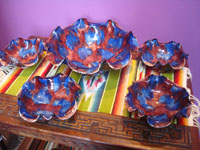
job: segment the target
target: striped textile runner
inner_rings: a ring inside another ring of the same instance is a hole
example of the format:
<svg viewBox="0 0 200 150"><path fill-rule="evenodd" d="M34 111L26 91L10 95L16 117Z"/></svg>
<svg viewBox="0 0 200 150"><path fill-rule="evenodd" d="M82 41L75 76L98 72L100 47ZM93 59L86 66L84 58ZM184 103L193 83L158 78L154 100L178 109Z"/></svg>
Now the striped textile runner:
<svg viewBox="0 0 200 150"><path fill-rule="evenodd" d="M63 64L58 67L53 65L44 56L39 59L38 63L31 67L23 69L16 67L5 67L0 70L0 93L3 93L16 96L20 93L22 85L28 80L35 76L39 76L46 77L52 76L58 73L62 73L68 75L74 79L82 88L80 92L80 97L78 101L78 110L90 112L95 112L106 113L114 115L118 115L128 117L138 118L137 113L129 113L125 107L124 101L126 95L128 91L127 89L134 81L142 79L146 76L153 74L159 75L159 73L144 65L141 61L133 60L125 67L119 70L108 70L100 71L93 76L89 75L83 75L73 71L65 64ZM185 69L165 73L160 74L164 76L181 86L186 87L187 73ZM182 125L192 125L192 122L189 123L187 118L178 119L178 123ZM176 119L173 123L177 123Z"/></svg>

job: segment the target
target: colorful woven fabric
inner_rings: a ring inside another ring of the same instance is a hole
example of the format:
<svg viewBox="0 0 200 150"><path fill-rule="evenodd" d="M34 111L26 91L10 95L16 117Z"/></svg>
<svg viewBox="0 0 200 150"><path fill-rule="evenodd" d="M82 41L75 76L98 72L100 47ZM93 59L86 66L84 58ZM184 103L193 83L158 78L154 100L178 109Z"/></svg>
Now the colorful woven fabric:
<svg viewBox="0 0 200 150"><path fill-rule="evenodd" d="M97 112L123 116L128 117L138 118L137 113L129 113L125 107L124 100L127 93L127 88L131 85L133 81L141 79L150 74L160 74L154 71L150 68L145 66L141 61L132 60L125 68L118 70L107 69L101 70L96 74L92 76L79 74L73 71L65 64L63 64L58 67L53 65L44 57L42 57L37 64L29 68L21 69L17 67L5 68L0 71L0 92L11 95L17 96L21 90L22 85L29 79L39 75L43 77L48 76L52 76L58 73L63 73L68 75L74 79L82 88L80 92L80 97L78 102L78 110L90 112ZM187 71L184 67L183 69L166 73L161 73L167 78L183 87L187 87ZM192 118L179 118L178 123L182 125L193 125ZM173 122L177 124L177 119Z"/></svg>

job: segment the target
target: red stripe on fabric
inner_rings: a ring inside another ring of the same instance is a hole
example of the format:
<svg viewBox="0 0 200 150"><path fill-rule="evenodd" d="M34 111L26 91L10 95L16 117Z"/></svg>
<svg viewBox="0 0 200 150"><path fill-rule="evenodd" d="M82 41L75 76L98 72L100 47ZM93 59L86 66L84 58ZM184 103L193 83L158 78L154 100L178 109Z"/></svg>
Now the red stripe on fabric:
<svg viewBox="0 0 200 150"><path fill-rule="evenodd" d="M135 112L134 114L134 118L137 119L139 119L138 114L138 112Z"/></svg>
<svg viewBox="0 0 200 150"><path fill-rule="evenodd" d="M121 115L120 113L122 112L120 111L123 107L122 103L123 104L125 103L121 102L125 100L120 98L123 97L120 95L125 94L120 90L124 90L121 88L124 88L124 81L126 77L126 74L129 68L129 66L126 66L126 67L122 69L120 78L117 91L115 101L112 112L113 115Z"/></svg>
<svg viewBox="0 0 200 150"><path fill-rule="evenodd" d="M174 71L174 82L180 86L184 86L182 85L183 77L183 72L184 74L183 70L178 70ZM181 125L188 125L188 121L187 118L183 117L179 118L178 119L178 124Z"/></svg>
<svg viewBox="0 0 200 150"><path fill-rule="evenodd" d="M39 69L40 71L43 66L44 68L45 63L48 61L46 57L44 58L43 58L42 62L41 62L31 76L28 80L30 80L34 77L36 76L36 72L37 74Z"/></svg>
<svg viewBox="0 0 200 150"><path fill-rule="evenodd" d="M140 72L139 77L139 79L142 79L143 73L144 72Z"/></svg>
<svg viewBox="0 0 200 150"><path fill-rule="evenodd" d="M174 72L174 81L177 85L178 83L178 76L179 74L177 70L175 71Z"/></svg>
<svg viewBox="0 0 200 150"><path fill-rule="evenodd" d="M51 63L49 63L41 75L41 77L45 77L50 70L53 66Z"/></svg>
<svg viewBox="0 0 200 150"><path fill-rule="evenodd" d="M68 76L71 72L72 71L69 67L65 70L64 74Z"/></svg>
<svg viewBox="0 0 200 150"><path fill-rule="evenodd" d="M13 74L13 75L4 87L1 91L1 93L5 93L10 86L19 75L23 70L22 68L18 68L20 69Z"/></svg>
<svg viewBox="0 0 200 150"><path fill-rule="evenodd" d="M150 74L151 76L152 69L150 67L146 66L146 72L145 77L149 76Z"/></svg>

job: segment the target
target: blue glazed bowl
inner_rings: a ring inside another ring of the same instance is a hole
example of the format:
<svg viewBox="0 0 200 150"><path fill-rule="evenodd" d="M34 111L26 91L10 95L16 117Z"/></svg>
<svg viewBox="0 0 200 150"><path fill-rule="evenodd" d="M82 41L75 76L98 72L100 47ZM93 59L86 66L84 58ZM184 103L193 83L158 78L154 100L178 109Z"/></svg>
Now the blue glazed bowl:
<svg viewBox="0 0 200 150"><path fill-rule="evenodd" d="M186 62L187 58L188 60L188 55L183 52L183 49L181 45L180 44L173 41L166 43L159 43L157 39L152 39L154 40L149 40L144 43L140 48L139 50L141 54L141 59L144 63L146 65L155 68L155 69L161 71L166 69L164 68L168 68L167 65L171 68L177 70L175 69L180 69L185 66Z"/></svg>
<svg viewBox="0 0 200 150"><path fill-rule="evenodd" d="M62 74L55 75L57 76L47 78L35 77L29 81L28 81L23 85L22 90L18 98L19 112L20 116L25 120L30 122L34 122L38 120L40 117L40 119L44 118L45 120L49 120L54 116L55 116L60 119L63 120L70 118L76 111L77 107L76 101L79 97L79 92L77 92L81 89L80 87L73 79Z"/></svg>
<svg viewBox="0 0 200 150"><path fill-rule="evenodd" d="M107 62L110 67L114 69L119 69L127 65L131 58L131 52L138 48L138 44L136 38L131 32L127 32L120 29L116 23L110 20L105 23L89 23L86 19L81 19L77 20L72 26L67 27L64 29L58 27L53 31L46 44L48 49L47 56L52 63L58 65L64 61L75 71L80 73L87 74L93 74L97 72L104 61Z"/></svg>
<svg viewBox="0 0 200 150"><path fill-rule="evenodd" d="M174 117L181 117L179 116L189 117L191 111L190 107L191 103L189 99L189 95L185 88L183 88L177 85L163 76L159 76L151 75L144 79L139 81L134 82L129 88L129 92L126 97L126 102L127 107L130 112L137 110L140 117L147 116L147 121L150 126L157 128L161 128L170 125Z"/></svg>
<svg viewBox="0 0 200 150"><path fill-rule="evenodd" d="M44 40L38 39L40 38L28 39L27 40L20 38L11 41L7 48L0 50L0 66L3 66L12 65L20 67L28 67L33 65L38 62L38 57L42 54L44 49L45 49L45 45L43 41Z"/></svg>

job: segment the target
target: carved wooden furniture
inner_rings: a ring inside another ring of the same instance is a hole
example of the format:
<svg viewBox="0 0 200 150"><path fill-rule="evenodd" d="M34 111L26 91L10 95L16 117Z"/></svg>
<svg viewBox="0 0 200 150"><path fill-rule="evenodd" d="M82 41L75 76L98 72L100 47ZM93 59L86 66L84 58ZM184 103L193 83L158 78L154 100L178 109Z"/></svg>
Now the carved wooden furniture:
<svg viewBox="0 0 200 150"><path fill-rule="evenodd" d="M58 120L44 121L40 121L33 123L26 122L19 117L18 112L17 100L16 97L2 94L0 96L0 130L7 131L12 133L45 140L53 141L67 145L81 148L86 149L152 149L156 150L157 149L198 149L200 148L200 144L198 134L198 128L182 126L172 125L166 128L158 129L152 128L147 125L146 121L140 120L136 120L125 117L110 115L102 113L95 113L83 112L77 111L75 115L70 120L62 121Z"/></svg>

